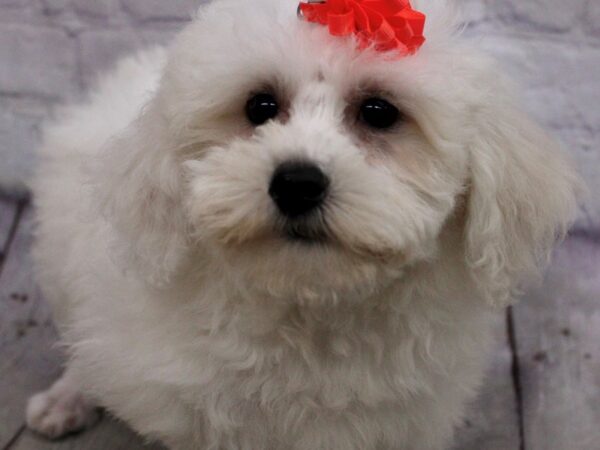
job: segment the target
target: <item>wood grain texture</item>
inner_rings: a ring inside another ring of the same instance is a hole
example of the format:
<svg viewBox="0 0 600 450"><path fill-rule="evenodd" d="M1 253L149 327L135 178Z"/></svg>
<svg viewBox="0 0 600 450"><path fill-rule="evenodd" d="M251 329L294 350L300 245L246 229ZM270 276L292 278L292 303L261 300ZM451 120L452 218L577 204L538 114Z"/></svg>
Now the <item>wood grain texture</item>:
<svg viewBox="0 0 600 450"><path fill-rule="evenodd" d="M60 355L53 345L56 340L56 335L52 325L49 308L41 300L39 292L34 285L29 251L31 239L31 214L27 210L23 215L7 256L0 279L0 351L2 355L0 362L0 371L2 378L0 395L0 445L5 445L23 425L25 402L31 394L48 386L60 373Z"/></svg>
<svg viewBox="0 0 600 450"><path fill-rule="evenodd" d="M458 430L454 450L518 450L520 442L519 435L519 422L518 411L512 377L512 354L507 334L507 326L505 318L501 314L495 326L495 345L489 357L489 367L479 394L470 407L463 426Z"/></svg>
<svg viewBox="0 0 600 450"><path fill-rule="evenodd" d="M556 251L555 258L542 286L531 291L515 309L515 324L523 398L525 444L527 450L595 450L600 448L600 242L580 236L570 238Z"/></svg>

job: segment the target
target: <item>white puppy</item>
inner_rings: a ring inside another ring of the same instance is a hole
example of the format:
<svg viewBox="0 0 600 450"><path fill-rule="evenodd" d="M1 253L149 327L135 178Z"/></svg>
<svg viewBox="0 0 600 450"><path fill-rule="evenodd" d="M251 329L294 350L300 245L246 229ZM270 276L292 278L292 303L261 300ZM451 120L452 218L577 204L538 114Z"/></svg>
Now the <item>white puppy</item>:
<svg viewBox="0 0 600 450"><path fill-rule="evenodd" d="M457 38L441 2L428 2L427 42L412 56L400 57L373 49L359 49L354 38L332 36L324 26L296 18L296 0L222 0L205 7L168 50L154 50L124 61L104 80L86 105L69 110L63 120L48 129L35 181L38 227L35 257L41 286L56 313L56 320L70 358L64 378L29 402L27 416L30 427L53 438L91 424L96 405L105 407L147 438L160 440L172 449L401 450L441 449L451 445L451 434L481 379L493 316L510 301L521 280L533 276L574 216L577 178L552 141L518 109L494 64Z"/></svg>

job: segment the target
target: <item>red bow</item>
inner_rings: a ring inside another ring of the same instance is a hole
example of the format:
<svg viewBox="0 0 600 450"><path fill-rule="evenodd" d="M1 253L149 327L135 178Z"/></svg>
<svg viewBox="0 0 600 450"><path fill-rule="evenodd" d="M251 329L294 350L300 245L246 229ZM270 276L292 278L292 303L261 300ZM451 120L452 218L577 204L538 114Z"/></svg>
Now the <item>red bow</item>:
<svg viewBox="0 0 600 450"><path fill-rule="evenodd" d="M411 8L410 0L326 0L320 3L300 3L300 11L306 20L328 26L330 33L335 36L345 36L353 34L357 37L361 48L365 48L372 45L379 51L399 50L402 55L407 55L415 53L425 41L423 33L426 18L424 14Z"/></svg>

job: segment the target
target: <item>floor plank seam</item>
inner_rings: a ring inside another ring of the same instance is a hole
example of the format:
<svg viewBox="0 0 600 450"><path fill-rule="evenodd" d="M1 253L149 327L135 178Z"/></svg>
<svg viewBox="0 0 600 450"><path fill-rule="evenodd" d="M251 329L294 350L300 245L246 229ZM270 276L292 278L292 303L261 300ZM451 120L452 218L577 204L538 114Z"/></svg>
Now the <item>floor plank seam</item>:
<svg viewBox="0 0 600 450"><path fill-rule="evenodd" d="M17 232L18 227L21 221L24 212L27 207L29 202L25 200L17 202L17 209L13 219L5 245L1 252L0 265L0 275L1 277L5 263L8 258L10 250L11 245Z"/></svg>
<svg viewBox="0 0 600 450"><path fill-rule="evenodd" d="M512 360L511 363L511 372L516 404L516 410L518 422L519 442L519 450L526 450L524 423L523 390L521 380L521 373L518 355L517 341L516 336L514 322L514 311L513 307L509 307L506 314L507 330L508 343L511 353Z"/></svg>
<svg viewBox="0 0 600 450"><path fill-rule="evenodd" d="M600 244L600 229L584 229L576 228L568 233L566 240L571 237L577 238L581 238L585 239L589 241L593 244Z"/></svg>
<svg viewBox="0 0 600 450"><path fill-rule="evenodd" d="M0 258L0 277L1 277L4 266L9 256L11 246L15 237L22 218L29 202L25 200L17 202L17 208L10 227L8 237L2 249L2 258ZM26 425L22 424L15 433L2 448L2 450L10 450L17 442L26 429Z"/></svg>
<svg viewBox="0 0 600 450"><path fill-rule="evenodd" d="M20 427L15 433L13 436L2 449L3 450L10 450L17 442L26 429L26 425L24 424L20 426Z"/></svg>

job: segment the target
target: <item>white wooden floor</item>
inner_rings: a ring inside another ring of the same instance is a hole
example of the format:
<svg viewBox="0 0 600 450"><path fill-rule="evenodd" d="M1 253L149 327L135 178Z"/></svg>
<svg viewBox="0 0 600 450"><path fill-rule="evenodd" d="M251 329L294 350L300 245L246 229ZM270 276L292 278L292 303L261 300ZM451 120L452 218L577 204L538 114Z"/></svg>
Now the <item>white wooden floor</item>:
<svg viewBox="0 0 600 450"><path fill-rule="evenodd" d="M490 356L490 368L481 393L458 435L455 450L600 450L600 238L592 236L572 236L558 251L553 265L542 287L527 294L522 302L507 313L506 318L497 328L497 348ZM156 445L148 446L123 424L105 416L99 425L87 432L53 443L42 440L28 431L24 425L23 412L26 400L31 394L47 387L61 372L62 355L55 346L56 338L48 309L35 285L32 275L29 253L31 241L31 212L27 204L0 198L0 450L115 450L160 449Z"/></svg>

